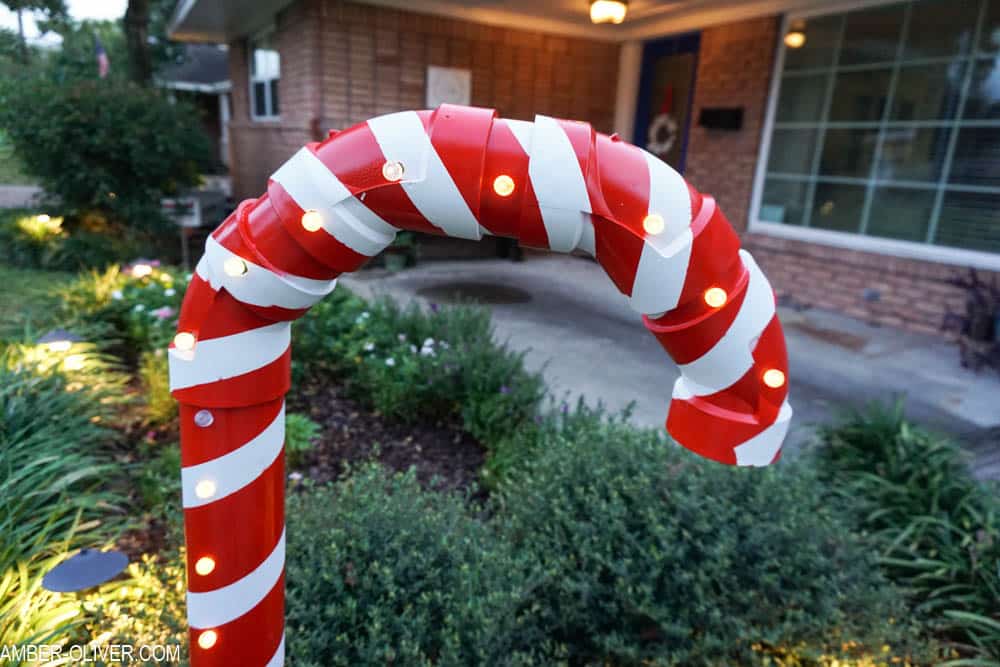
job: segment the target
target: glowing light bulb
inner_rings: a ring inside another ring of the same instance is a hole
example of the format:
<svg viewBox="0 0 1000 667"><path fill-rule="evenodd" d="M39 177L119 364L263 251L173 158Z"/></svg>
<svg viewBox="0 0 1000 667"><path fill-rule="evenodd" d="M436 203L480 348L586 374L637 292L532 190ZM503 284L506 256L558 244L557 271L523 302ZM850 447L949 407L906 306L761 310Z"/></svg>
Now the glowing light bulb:
<svg viewBox="0 0 1000 667"><path fill-rule="evenodd" d="M136 264L132 267L131 272L132 276L136 278L140 278L148 276L153 273L153 268L150 264L141 263L140 264Z"/></svg>
<svg viewBox="0 0 1000 667"><path fill-rule="evenodd" d="M395 161L388 161L383 164L382 171L383 176L387 181L396 182L403 178L405 170L404 166L401 162Z"/></svg>
<svg viewBox="0 0 1000 667"><path fill-rule="evenodd" d="M605 23L619 24L624 21L627 11L627 2L624 0L592 0L590 7L590 16L592 23L598 24Z"/></svg>
<svg viewBox="0 0 1000 667"><path fill-rule="evenodd" d="M248 271L248 265L244 260L238 257L231 257L225 260L223 267L226 274L232 277L239 277L245 275Z"/></svg>
<svg viewBox="0 0 1000 667"><path fill-rule="evenodd" d="M189 332L179 332L174 338L174 344L176 349L183 351L189 351L194 348L196 340L194 335Z"/></svg>
<svg viewBox="0 0 1000 667"><path fill-rule="evenodd" d="M704 292L704 300L711 308L718 308L724 305L728 298L725 290L718 287L712 287Z"/></svg>
<svg viewBox="0 0 1000 667"><path fill-rule="evenodd" d="M493 188L496 194L502 197L508 197L514 192L515 186L515 182L509 175L504 174L497 177L496 178L493 183Z"/></svg>
<svg viewBox="0 0 1000 667"><path fill-rule="evenodd" d="M36 216L37 220L42 223L48 223L51 219L51 217L47 214L40 214Z"/></svg>
<svg viewBox="0 0 1000 667"><path fill-rule="evenodd" d="M194 417L194 421L197 426L204 428L211 426L214 421L214 417L211 411L204 409L197 411Z"/></svg>
<svg viewBox="0 0 1000 667"><path fill-rule="evenodd" d="M216 631L212 630L206 630L200 634L197 641L200 648L205 649L211 649L217 643L218 635Z"/></svg>
<svg viewBox="0 0 1000 667"><path fill-rule="evenodd" d="M766 386L773 388L779 388L784 385L786 380L785 375L781 370L772 368L767 370L763 375L763 381Z"/></svg>
<svg viewBox="0 0 1000 667"><path fill-rule="evenodd" d="M790 48L795 49L800 48L806 43L806 37L804 33L798 30L794 30L787 33L784 38L784 43Z"/></svg>
<svg viewBox="0 0 1000 667"><path fill-rule="evenodd" d="M323 224L323 219L321 214L317 211L313 209L309 209L302 215L301 222L303 228L310 232L315 232L322 228Z"/></svg>
<svg viewBox="0 0 1000 667"><path fill-rule="evenodd" d="M650 213L643 219L643 228L646 233L653 235L661 234L664 229L664 219L658 214L654 213Z"/></svg>
<svg viewBox="0 0 1000 667"><path fill-rule="evenodd" d="M195 493L198 498L205 499L212 497L216 493L217 487L215 481L208 479L203 479L198 482L195 487Z"/></svg>
<svg viewBox="0 0 1000 667"><path fill-rule="evenodd" d="M69 371L77 371L83 369L85 362L85 356L78 354L67 356L63 363L64 368Z"/></svg>
<svg viewBox="0 0 1000 667"><path fill-rule="evenodd" d="M195 569L196 573L202 576L205 576L213 572L216 566L216 562L213 558L205 556L198 559L195 565Z"/></svg>

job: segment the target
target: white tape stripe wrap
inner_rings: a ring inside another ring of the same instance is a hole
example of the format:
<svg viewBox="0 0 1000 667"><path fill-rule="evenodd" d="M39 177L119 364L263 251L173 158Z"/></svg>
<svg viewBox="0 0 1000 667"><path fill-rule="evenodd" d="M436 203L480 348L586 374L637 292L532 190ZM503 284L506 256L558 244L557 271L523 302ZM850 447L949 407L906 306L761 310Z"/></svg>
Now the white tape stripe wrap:
<svg viewBox="0 0 1000 667"><path fill-rule="evenodd" d="M411 110L377 117L369 120L368 124L387 161L398 161L404 165L404 174L401 185L412 203L428 221L445 231L448 236L476 240L481 238L480 225L434 148L418 114Z"/></svg>
<svg viewBox="0 0 1000 667"><path fill-rule="evenodd" d="M285 650L285 636L283 632L279 645L274 655L272 657L268 662L265 667L279 667L284 664Z"/></svg>
<svg viewBox="0 0 1000 667"><path fill-rule="evenodd" d="M276 546L268 557L254 570L241 579L224 587L208 592L187 592L188 621L191 628L202 629L219 627L247 613L260 603L273 588L282 574L285 560L285 532L283 531Z"/></svg>
<svg viewBox="0 0 1000 667"><path fill-rule="evenodd" d="M302 210L316 210L322 217L324 231L357 253L368 256L376 255L394 240L396 229L354 198L349 190L315 155L308 147L303 147L272 175L272 179L281 185Z"/></svg>
<svg viewBox="0 0 1000 667"><path fill-rule="evenodd" d="M503 119L506 124L520 145L525 154L531 156L532 135L534 131L534 126L532 122L519 120Z"/></svg>
<svg viewBox="0 0 1000 667"><path fill-rule="evenodd" d="M672 310L677 307L688 271L693 242L692 229L686 228L671 243L658 247L647 238L644 244L635 276L629 302L631 307L638 312L645 314L661 313Z"/></svg>
<svg viewBox="0 0 1000 667"><path fill-rule="evenodd" d="M197 341L194 350L184 352L171 347L168 358L170 387L172 391L223 380L255 371L275 361L287 350L290 344L290 325L287 321L274 324L223 337Z"/></svg>
<svg viewBox="0 0 1000 667"><path fill-rule="evenodd" d="M681 393L689 392L695 395L708 395L725 389L739 380L754 365L751 343L758 338L775 315L774 295L770 285L750 254L740 249L740 256L749 273L747 292L736 317L722 338L704 355L690 363L678 365L682 375L678 382Z"/></svg>
<svg viewBox="0 0 1000 667"><path fill-rule="evenodd" d="M244 445L224 455L200 464L182 468L182 500L184 508L192 508L212 503L228 496L244 488L258 478L267 468L271 466L281 453L284 442L285 426L285 407L283 403L280 410L273 421L260 433ZM195 488L204 480L215 484L215 492L207 498L199 498Z"/></svg>
<svg viewBox="0 0 1000 667"><path fill-rule="evenodd" d="M776 421L752 438L734 448L737 465L742 466L766 466L771 463L781 447L788 430L793 412L787 400L781 408Z"/></svg>
<svg viewBox="0 0 1000 667"><path fill-rule="evenodd" d="M529 154L528 172L537 200L551 249L560 252L570 252L579 246L585 225L590 224L589 215L592 211L584 175L581 170L576 153L566 133L558 121L550 117L538 115L535 119Z"/></svg>
<svg viewBox="0 0 1000 667"><path fill-rule="evenodd" d="M262 266L239 256L223 246L210 235L206 243L205 254L196 267L196 272L216 290L224 288L238 300L244 303L262 307L277 306L289 309L302 309L310 307L332 291L336 285L336 280L317 280L291 275L279 275ZM224 269L224 263L231 258L240 258L247 266L247 272L240 276L229 276Z"/></svg>

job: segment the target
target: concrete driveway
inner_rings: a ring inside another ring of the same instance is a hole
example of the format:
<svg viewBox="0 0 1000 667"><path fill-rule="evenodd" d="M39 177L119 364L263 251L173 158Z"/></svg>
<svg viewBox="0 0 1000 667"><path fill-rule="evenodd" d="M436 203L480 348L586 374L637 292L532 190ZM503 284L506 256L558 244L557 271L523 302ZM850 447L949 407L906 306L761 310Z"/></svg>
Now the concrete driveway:
<svg viewBox="0 0 1000 667"><path fill-rule="evenodd" d="M663 426L677 369L597 264L584 258L530 254L522 264L499 260L433 262L395 274L376 269L344 277L343 284L362 295L388 294L399 300L446 301L455 294L480 295L491 310L498 338L527 353L527 366L542 370L554 396L573 401L580 395L618 411L634 401L633 421L640 425ZM912 420L963 438L974 451L980 475L1000 478L1000 376L987 373L975 374L959 366L955 347L936 338L876 327L843 316L812 310L801 312L778 309L786 332L790 358L790 401L795 411L786 451L793 452L808 445L814 424L832 419L839 408L906 394L906 411Z"/></svg>

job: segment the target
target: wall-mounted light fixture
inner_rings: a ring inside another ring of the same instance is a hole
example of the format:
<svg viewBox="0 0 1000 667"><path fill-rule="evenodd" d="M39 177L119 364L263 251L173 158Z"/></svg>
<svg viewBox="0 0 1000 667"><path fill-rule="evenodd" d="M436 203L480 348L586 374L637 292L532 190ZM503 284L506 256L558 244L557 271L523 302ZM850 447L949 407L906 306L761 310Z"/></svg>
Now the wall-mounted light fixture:
<svg viewBox="0 0 1000 667"><path fill-rule="evenodd" d="M803 46L806 42L805 25L805 21L796 21L791 24L788 32L784 35L784 43L788 48L797 49Z"/></svg>
<svg viewBox="0 0 1000 667"><path fill-rule="evenodd" d="M623 22L627 11L627 0L593 0L590 4L590 16L592 23L598 24L605 23L619 24Z"/></svg>

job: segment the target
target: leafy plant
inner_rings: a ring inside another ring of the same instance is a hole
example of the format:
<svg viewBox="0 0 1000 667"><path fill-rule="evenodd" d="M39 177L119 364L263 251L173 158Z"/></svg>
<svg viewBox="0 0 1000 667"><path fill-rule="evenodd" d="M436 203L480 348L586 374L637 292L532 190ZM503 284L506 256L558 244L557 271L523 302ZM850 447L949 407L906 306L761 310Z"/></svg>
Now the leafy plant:
<svg viewBox="0 0 1000 667"><path fill-rule="evenodd" d="M900 402L891 407L875 405L866 410L848 413L841 422L822 428L820 462L832 488L861 502L856 519L861 528L872 533L879 546L881 565L888 576L907 590L926 624L980 662L956 662L951 664L1000 664L1000 511L997 486L979 483L971 477L963 454L956 443L906 422Z"/></svg>
<svg viewBox="0 0 1000 667"><path fill-rule="evenodd" d="M312 449L321 429L320 425L303 414L292 413L287 415L285 431L285 451L287 467L292 468L300 467L306 454Z"/></svg>

